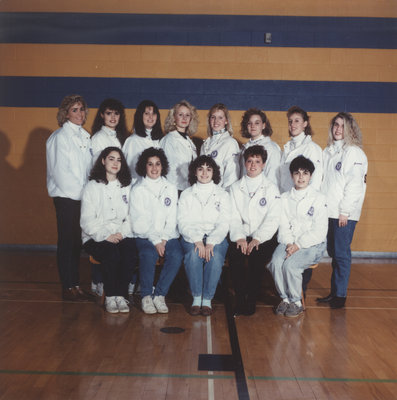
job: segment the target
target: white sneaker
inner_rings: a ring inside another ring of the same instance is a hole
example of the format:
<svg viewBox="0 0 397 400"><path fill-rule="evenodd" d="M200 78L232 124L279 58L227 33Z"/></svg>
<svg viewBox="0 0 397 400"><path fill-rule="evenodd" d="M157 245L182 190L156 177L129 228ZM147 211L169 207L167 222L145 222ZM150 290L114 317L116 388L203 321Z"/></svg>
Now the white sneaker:
<svg viewBox="0 0 397 400"><path fill-rule="evenodd" d="M104 288L104 284L101 282L100 282L96 284L96 288L95 293L97 296L102 297Z"/></svg>
<svg viewBox="0 0 397 400"><path fill-rule="evenodd" d="M163 296L155 296L153 300L153 303L158 313L168 313L169 311L169 310L165 302L165 297Z"/></svg>
<svg viewBox="0 0 397 400"><path fill-rule="evenodd" d="M106 311L110 313L118 313L119 311L119 309L116 302L116 297L114 296L110 296L112 297L106 297L105 304Z"/></svg>
<svg viewBox="0 0 397 400"><path fill-rule="evenodd" d="M130 310L128 306L128 301L122 296L116 296L115 301L117 305L119 312L124 313L128 313Z"/></svg>
<svg viewBox="0 0 397 400"><path fill-rule="evenodd" d="M131 283L129 283L128 288L128 295L133 295L135 287L135 284Z"/></svg>
<svg viewBox="0 0 397 400"><path fill-rule="evenodd" d="M156 308L153 303L153 301L151 295L148 295L143 298L142 299L142 309L144 313L149 314L154 314L157 312Z"/></svg>
<svg viewBox="0 0 397 400"><path fill-rule="evenodd" d="M92 280L91 285L91 292L94 294L96 294L97 284L95 284Z"/></svg>

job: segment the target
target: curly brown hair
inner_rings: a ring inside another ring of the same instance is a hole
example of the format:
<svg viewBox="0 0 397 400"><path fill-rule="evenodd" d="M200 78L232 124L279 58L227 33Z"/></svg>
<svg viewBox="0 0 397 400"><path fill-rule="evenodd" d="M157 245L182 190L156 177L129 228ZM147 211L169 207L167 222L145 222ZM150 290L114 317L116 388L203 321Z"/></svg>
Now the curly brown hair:
<svg viewBox="0 0 397 400"><path fill-rule="evenodd" d="M262 132L262 135L267 136L271 136L273 132L270 122L264 111L259 110L261 109L255 108L249 108L243 115L241 123L241 134L243 137L250 138L251 136L248 132L248 123L250 118L254 115L258 115L261 119L262 121L265 125L265 127Z"/></svg>

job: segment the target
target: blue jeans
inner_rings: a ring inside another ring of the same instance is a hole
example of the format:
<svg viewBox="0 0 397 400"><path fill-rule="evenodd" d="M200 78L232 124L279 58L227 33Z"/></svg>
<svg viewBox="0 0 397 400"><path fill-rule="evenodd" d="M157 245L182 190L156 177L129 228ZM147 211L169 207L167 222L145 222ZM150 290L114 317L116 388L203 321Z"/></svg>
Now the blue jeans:
<svg viewBox="0 0 397 400"><path fill-rule="evenodd" d="M181 238L181 243L184 253L184 264L192 295L195 297L201 296L204 300L211 300L214 296L221 273L228 247L228 243L226 238L219 244L214 246L214 254L208 262L198 256L198 251L195 251L195 244L188 242Z"/></svg>
<svg viewBox="0 0 397 400"><path fill-rule="evenodd" d="M299 250L286 259L286 244L279 244L274 253L271 261L268 266L269 271L271 272L278 292L282 299L287 299L292 302L296 302L301 300L302 286L302 275L303 271L311 266L311 265L316 264L320 261L324 253L326 246L325 242L320 243L320 244Z"/></svg>
<svg viewBox="0 0 397 400"><path fill-rule="evenodd" d="M332 266L333 270L331 278L331 294L340 297L346 297L351 267L351 250L350 246L352 241L355 228L357 221L348 220L347 225L343 227L338 227L338 219L329 218L329 225L327 239L327 250L329 255L332 259Z"/></svg>
<svg viewBox="0 0 397 400"><path fill-rule="evenodd" d="M139 260L139 270L141 293L142 298L152 294L152 289L154 281L156 263L159 257L158 253L155 246L148 239L136 238L136 245L138 250ZM164 263L157 283L155 289L154 296L166 296L171 285L181 265L183 257L183 253L178 239L171 239L167 241L165 248Z"/></svg>

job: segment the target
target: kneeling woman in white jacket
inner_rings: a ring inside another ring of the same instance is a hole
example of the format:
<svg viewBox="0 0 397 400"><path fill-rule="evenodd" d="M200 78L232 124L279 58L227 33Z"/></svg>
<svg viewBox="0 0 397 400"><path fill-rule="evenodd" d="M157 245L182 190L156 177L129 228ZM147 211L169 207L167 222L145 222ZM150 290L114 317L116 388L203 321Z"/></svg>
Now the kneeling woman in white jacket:
<svg viewBox="0 0 397 400"><path fill-rule="evenodd" d="M220 181L220 168L210 156L200 156L189 165L189 181L192 186L181 193L178 208L178 227L182 236L181 241L184 252L184 264L193 297L193 301L190 311L191 315L202 315L207 316L212 314L211 300L214 296L222 270L228 246L226 236L228 232L231 209L229 195L225 190L217 186Z"/></svg>
<svg viewBox="0 0 397 400"><path fill-rule="evenodd" d="M80 223L82 230L82 238L85 250L101 263L106 298L105 303L106 310L111 313L124 312L129 312L128 302L123 298L126 294L130 276L136 261L136 251L135 242L132 236L128 214L129 199L131 176L122 151L116 147L107 147L100 154L91 171L90 179L83 192Z"/></svg>
<svg viewBox="0 0 397 400"><path fill-rule="evenodd" d="M168 171L168 162L163 150L151 147L143 151L138 160L136 167L137 174L143 178L131 189L130 220L139 255L140 267L140 279L142 302L142 309L146 314L163 313L168 313L168 308L165 302L165 297L182 263L183 253L178 239L179 235L176 225L178 195L176 186L168 181L165 177ZM164 257L164 262L152 299L152 289L155 276L156 263L159 257Z"/></svg>

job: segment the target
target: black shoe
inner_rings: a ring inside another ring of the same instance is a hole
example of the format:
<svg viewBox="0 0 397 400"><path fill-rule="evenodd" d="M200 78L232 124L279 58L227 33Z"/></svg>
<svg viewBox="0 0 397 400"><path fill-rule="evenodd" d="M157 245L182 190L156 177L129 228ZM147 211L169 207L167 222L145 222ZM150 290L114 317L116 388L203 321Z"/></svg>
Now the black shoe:
<svg viewBox="0 0 397 400"><path fill-rule="evenodd" d="M255 314L256 310L256 303L248 302L247 302L245 306L244 313L244 315L249 316Z"/></svg>
<svg viewBox="0 0 397 400"><path fill-rule="evenodd" d="M245 313L246 304L245 300L245 296L236 296L236 303L234 311L234 316L244 315Z"/></svg>
<svg viewBox="0 0 397 400"><path fill-rule="evenodd" d="M335 296L331 294L328 295L324 297L320 297L316 298L316 301L319 303L327 303L331 302L334 298Z"/></svg>
<svg viewBox="0 0 397 400"><path fill-rule="evenodd" d="M334 309L342 308L345 306L346 298L347 297L341 297L335 296L329 303L331 308Z"/></svg>

